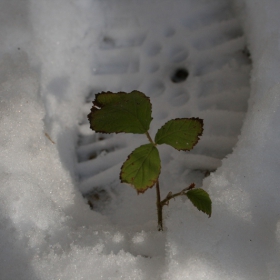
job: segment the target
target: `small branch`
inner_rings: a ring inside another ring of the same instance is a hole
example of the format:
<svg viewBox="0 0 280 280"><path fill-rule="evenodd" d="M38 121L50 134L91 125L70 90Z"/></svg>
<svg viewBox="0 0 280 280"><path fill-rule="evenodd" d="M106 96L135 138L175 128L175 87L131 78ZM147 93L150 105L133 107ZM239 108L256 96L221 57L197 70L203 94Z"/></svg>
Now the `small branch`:
<svg viewBox="0 0 280 280"><path fill-rule="evenodd" d="M151 136L150 136L148 131L146 132L145 133L148 139L151 143L155 145L155 144L152 139Z"/></svg>
<svg viewBox="0 0 280 280"><path fill-rule="evenodd" d="M185 192L194 188L195 186L195 185L193 182L191 185L179 192L174 194L171 193L173 192L169 192L166 197L165 199L160 202L161 206L162 207L169 204L169 200L178 196L185 195Z"/></svg>

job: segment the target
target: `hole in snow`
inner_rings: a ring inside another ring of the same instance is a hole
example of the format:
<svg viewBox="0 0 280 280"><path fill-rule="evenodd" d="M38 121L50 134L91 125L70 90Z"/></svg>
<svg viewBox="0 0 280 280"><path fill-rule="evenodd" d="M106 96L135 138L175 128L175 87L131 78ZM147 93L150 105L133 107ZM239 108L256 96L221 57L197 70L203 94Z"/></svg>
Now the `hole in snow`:
<svg viewBox="0 0 280 280"><path fill-rule="evenodd" d="M171 76L171 81L174 83L180 83L185 81L189 75L188 69L187 71L185 68L179 68L175 70Z"/></svg>
<svg viewBox="0 0 280 280"><path fill-rule="evenodd" d="M111 196L109 195L107 191L101 188L95 188L93 191L85 195L84 196L87 201L88 204L92 210L100 210L104 208L104 204L105 204L111 200Z"/></svg>

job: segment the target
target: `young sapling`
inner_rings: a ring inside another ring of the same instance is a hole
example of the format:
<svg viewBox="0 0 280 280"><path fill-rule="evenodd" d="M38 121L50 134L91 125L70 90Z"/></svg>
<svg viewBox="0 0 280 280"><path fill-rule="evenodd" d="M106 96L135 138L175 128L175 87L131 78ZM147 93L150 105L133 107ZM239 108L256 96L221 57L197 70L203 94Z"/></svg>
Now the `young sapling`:
<svg viewBox="0 0 280 280"><path fill-rule="evenodd" d="M135 149L128 157L121 167L120 178L121 182L130 184L135 188L138 193L143 193L148 189L156 185L158 225L158 230L163 230L162 208L168 204L170 199L180 196L187 196L196 208L205 213L210 217L212 209L211 200L207 192L200 188L196 189L194 184L192 184L181 191L174 194L170 191L165 198L161 200L159 181L159 177L161 169L161 163L157 145L167 144L178 150L189 151L197 144L203 131L203 120L198 118L179 118L170 120L163 125L157 132L153 141L148 131L152 120L152 106L149 98L144 93L137 91L132 91L131 93L119 92L120 93L104 92L96 94L91 111L88 117L90 124L90 128L96 132L103 133L118 133L122 132L126 133L145 134L149 142Z"/></svg>

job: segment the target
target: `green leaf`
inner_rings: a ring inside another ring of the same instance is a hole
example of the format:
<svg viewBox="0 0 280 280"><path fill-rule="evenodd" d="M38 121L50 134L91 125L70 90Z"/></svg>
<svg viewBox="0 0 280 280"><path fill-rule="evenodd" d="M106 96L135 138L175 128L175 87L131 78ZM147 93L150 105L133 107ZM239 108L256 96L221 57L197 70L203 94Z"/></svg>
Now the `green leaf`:
<svg viewBox="0 0 280 280"><path fill-rule="evenodd" d="M151 107L150 99L142 93L138 91L133 91L130 93L119 92L121 93L104 92L97 94L92 106L91 112L88 116L91 129L97 132L106 133L117 133L121 132L142 134L148 131L152 119L151 114Z"/></svg>
<svg viewBox="0 0 280 280"><path fill-rule="evenodd" d="M208 193L204 190L200 188L196 189L194 189L187 192L186 195L197 209L200 211L204 212L206 214L210 217L211 217L212 209L212 202Z"/></svg>
<svg viewBox="0 0 280 280"><path fill-rule="evenodd" d="M154 145L150 143L151 144L146 144L139 147L132 152L122 166L120 176L121 182L127 183L133 185L138 193L144 193L147 189L152 187L157 182L160 172L161 167L159 154L158 150Z"/></svg>
<svg viewBox="0 0 280 280"><path fill-rule="evenodd" d="M155 139L155 144L167 144L173 147L178 150L191 150L197 143L200 138L198 137L202 135L203 129L203 120L198 118L183 118L179 119L174 119L169 121L162 126L157 132Z"/></svg>

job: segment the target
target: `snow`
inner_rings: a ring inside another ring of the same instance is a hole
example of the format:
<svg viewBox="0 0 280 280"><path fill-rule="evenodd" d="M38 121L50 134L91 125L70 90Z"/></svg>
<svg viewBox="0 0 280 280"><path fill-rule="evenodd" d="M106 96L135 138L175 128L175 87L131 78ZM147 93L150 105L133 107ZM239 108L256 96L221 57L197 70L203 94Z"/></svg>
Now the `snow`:
<svg viewBox="0 0 280 280"><path fill-rule="evenodd" d="M117 1L83 0L79 1L3 0L0 4L0 127L1 131L0 220L0 279L190 279L195 280L244 279L279 280L280 244L279 173L279 149L280 87L278 74L279 62L279 2L275 0L260 1L238 0L233 2L239 19L228 8L230 1L221 0L131 1L123 0ZM169 191L177 191L194 181L210 193L213 203L212 218L198 211L187 200L177 199L164 209L165 232L157 232L156 226L155 192L153 188L140 196L130 187L119 183L118 174L121 163L144 138L124 135L117 135L98 142L97 137L84 123L85 115L90 112L86 101L90 92L113 90L132 90L137 88L152 96L154 123L150 131L153 136L157 128L170 118L194 115L205 119L205 131L196 149L185 158L185 154L161 146L163 167L160 181L163 195ZM169 79L169 70L182 62L186 60L191 74L185 87L181 84L176 88ZM103 195L93 212L81 194L86 194L94 187L102 187ZM252 70L245 60L237 55L228 59L246 43L251 54ZM95 161L86 161L86 155L94 150L99 154ZM202 171L214 171L206 179ZM174 90L175 99L168 94Z"/></svg>

